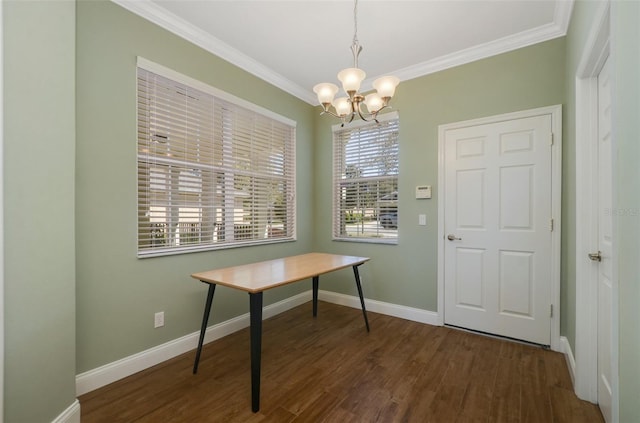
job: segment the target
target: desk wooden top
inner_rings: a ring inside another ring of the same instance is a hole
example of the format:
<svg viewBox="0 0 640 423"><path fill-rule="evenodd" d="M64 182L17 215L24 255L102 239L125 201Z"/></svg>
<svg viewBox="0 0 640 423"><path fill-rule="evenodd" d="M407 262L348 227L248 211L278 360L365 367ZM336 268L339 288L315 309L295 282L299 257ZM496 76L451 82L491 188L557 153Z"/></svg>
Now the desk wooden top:
<svg viewBox="0 0 640 423"><path fill-rule="evenodd" d="M192 277L206 283L213 283L254 293L306 279L336 270L362 264L370 258L319 253L310 253L301 255L243 265L235 266L191 274Z"/></svg>

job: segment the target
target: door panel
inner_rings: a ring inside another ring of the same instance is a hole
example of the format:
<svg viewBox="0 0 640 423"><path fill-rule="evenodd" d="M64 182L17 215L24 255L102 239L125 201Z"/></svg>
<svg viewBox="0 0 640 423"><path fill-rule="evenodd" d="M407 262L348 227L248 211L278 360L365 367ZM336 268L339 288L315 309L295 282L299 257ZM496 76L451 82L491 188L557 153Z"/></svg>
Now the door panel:
<svg viewBox="0 0 640 423"><path fill-rule="evenodd" d="M456 251L456 262L458 266L456 270L456 306L471 308L481 311L485 311L484 297L484 280L482 271L485 251L481 249L458 248Z"/></svg>
<svg viewBox="0 0 640 423"><path fill-rule="evenodd" d="M457 187L456 191L457 213L457 223L459 228L470 229L483 229L485 225L484 211L485 211L484 189L485 185L485 171L481 169L461 170L457 175Z"/></svg>
<svg viewBox="0 0 640 423"><path fill-rule="evenodd" d="M500 297L499 312L502 314L508 314L514 317L533 317L533 292L534 284L532 279L533 269L533 253L529 252L507 251L500 251L500 270L499 287Z"/></svg>
<svg viewBox="0 0 640 423"><path fill-rule="evenodd" d="M611 334L612 320L612 245L612 177L611 118L610 114L611 106L609 63L608 58L598 77L598 201L599 205L598 224L598 249L601 255L601 261L595 263L598 267L598 402L606 421L610 422L612 418L611 413L612 392L611 381L612 338Z"/></svg>
<svg viewBox="0 0 640 423"><path fill-rule="evenodd" d="M533 218L534 214L532 197L534 176L534 167L530 165L514 166L500 169L500 228L503 230L533 230Z"/></svg>
<svg viewBox="0 0 640 423"><path fill-rule="evenodd" d="M551 234L550 229L551 207L551 115L537 116L482 125L447 130L445 134L445 166L444 221L445 233L454 235L455 239L445 242L444 256L445 306L444 323L544 344L550 345L550 286Z"/></svg>

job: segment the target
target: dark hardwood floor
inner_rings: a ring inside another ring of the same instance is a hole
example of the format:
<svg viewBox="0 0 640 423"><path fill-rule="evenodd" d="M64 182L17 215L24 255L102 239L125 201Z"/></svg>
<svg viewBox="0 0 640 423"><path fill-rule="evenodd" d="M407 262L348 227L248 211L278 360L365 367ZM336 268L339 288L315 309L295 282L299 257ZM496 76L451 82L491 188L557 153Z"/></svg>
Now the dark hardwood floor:
<svg viewBox="0 0 640 423"><path fill-rule="evenodd" d="M371 332L366 333L361 311L320 301L318 318L312 319L311 302L264 321L263 333L261 409L255 414L251 412L248 328L204 346L197 376L191 373L195 352L190 352L112 384L84 395L80 398L82 423L109 422L421 422L604 422L597 406L578 399L573 392L570 377L562 354L535 347L443 327L436 327L369 312Z"/></svg>

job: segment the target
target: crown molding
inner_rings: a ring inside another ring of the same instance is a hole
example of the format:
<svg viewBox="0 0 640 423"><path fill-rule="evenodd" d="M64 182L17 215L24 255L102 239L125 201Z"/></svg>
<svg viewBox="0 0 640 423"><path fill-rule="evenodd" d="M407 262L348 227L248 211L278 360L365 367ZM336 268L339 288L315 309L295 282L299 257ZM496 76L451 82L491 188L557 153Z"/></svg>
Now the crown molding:
<svg viewBox="0 0 640 423"><path fill-rule="evenodd" d="M208 33L194 26L150 0L110 0L122 7L150 21L265 81L314 106L319 105L314 92L302 87ZM511 51L566 35L575 0L557 0L555 5L554 22L493 41L475 46L388 73L398 77L401 81L405 81L475 61ZM378 76L366 79L363 84L370 85Z"/></svg>
<svg viewBox="0 0 640 423"><path fill-rule="evenodd" d="M303 88L276 72L230 46L222 41L163 8L150 0L110 0L114 3L196 45L265 81L306 102L313 105L317 102L316 96L310 91Z"/></svg>
<svg viewBox="0 0 640 423"><path fill-rule="evenodd" d="M561 35L566 35L569 26L570 20L572 13L575 0L557 0L555 5L554 18L554 23L559 27L563 34Z"/></svg>
<svg viewBox="0 0 640 423"><path fill-rule="evenodd" d="M402 81L406 81L461 65L518 49L566 35L568 28L575 0L556 0L553 23L548 24L482 44L478 45L411 66L390 72ZM379 75L363 81L363 85L371 85L373 81L383 75Z"/></svg>
<svg viewBox="0 0 640 423"><path fill-rule="evenodd" d="M478 45L408 67L390 73L398 77L401 81L405 81L447 69L518 49L560 37L566 35L566 26L563 28L555 22L549 24L486 43Z"/></svg>

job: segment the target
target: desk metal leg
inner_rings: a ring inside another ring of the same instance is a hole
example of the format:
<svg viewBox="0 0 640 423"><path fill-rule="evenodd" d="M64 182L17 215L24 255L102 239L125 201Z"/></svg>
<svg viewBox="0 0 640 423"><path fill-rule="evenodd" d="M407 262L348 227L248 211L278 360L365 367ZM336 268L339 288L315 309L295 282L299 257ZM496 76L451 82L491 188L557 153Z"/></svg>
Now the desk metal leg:
<svg viewBox="0 0 640 423"><path fill-rule="evenodd" d="M256 293L249 293L250 297L250 321L251 365L251 382L252 404L252 410L254 413L259 411L260 405L260 384L261 362L261 346L262 324L262 316L263 294L261 291Z"/></svg>
<svg viewBox="0 0 640 423"><path fill-rule="evenodd" d="M193 369L193 374L197 373L198 366L202 348L204 338L208 322L214 294L216 285L209 283L208 293L205 307L203 317L201 328L196 356Z"/></svg>
<svg viewBox="0 0 640 423"><path fill-rule="evenodd" d="M364 300L363 293L360 280L358 265L354 266L353 265L353 269L355 277L357 287L360 299L363 314L366 326L366 328L368 332L370 331L369 326L366 310Z"/></svg>
<svg viewBox="0 0 640 423"><path fill-rule="evenodd" d="M318 301L319 280L319 276L314 276L312 281L313 301L313 317L317 317Z"/></svg>

